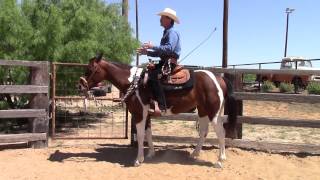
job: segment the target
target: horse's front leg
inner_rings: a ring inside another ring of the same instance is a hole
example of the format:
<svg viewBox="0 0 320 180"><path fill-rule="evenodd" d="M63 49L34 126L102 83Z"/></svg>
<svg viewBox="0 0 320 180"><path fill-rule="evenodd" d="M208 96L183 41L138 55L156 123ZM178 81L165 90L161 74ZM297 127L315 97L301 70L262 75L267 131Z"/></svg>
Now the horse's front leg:
<svg viewBox="0 0 320 180"><path fill-rule="evenodd" d="M205 141L206 135L207 137L208 131L209 120L208 116L204 116L204 117L199 118L199 131L200 129L199 136L200 136L199 140L195 149L191 155L192 158L197 158L195 157L199 156L200 152Z"/></svg>
<svg viewBox="0 0 320 180"><path fill-rule="evenodd" d="M147 158L151 158L154 157L155 153L154 147L152 139L152 134L151 125L150 116L148 116L146 122L146 137L148 144L149 148Z"/></svg>
<svg viewBox="0 0 320 180"><path fill-rule="evenodd" d="M138 149L138 154L134 164L135 166L139 166L144 160L144 146L145 130L147 118L149 118L149 122L150 124L150 119L148 116L148 110L150 107L149 105L145 105L142 100L140 94L138 90L136 90L136 96L139 102L140 102L141 108L138 114L135 114L136 120L137 123L136 124L137 133ZM151 130L150 128L147 132L147 135L148 143L150 139L151 141L151 144L149 144L149 147L152 143L152 148L151 148L154 152L153 147L152 141L150 138L151 136ZM140 120L142 121L139 121Z"/></svg>
<svg viewBox="0 0 320 180"><path fill-rule="evenodd" d="M144 158L144 144L145 130L145 126L146 120L144 117L140 122L136 124L137 134L138 148L138 152L137 157L135 161L134 166L139 166L142 162L143 164Z"/></svg>
<svg viewBox="0 0 320 180"><path fill-rule="evenodd" d="M138 122L136 125L137 132L138 150L138 154L134 164L135 166L139 166L144 160L144 145L145 131L146 123L148 116L148 106L141 103L142 105L142 111L141 116L135 116L135 117L139 118L135 120ZM137 121L137 120L141 119L141 122ZM151 128L150 130L150 136L151 134ZM147 135L149 135L149 130L148 133ZM152 144L152 148L153 150L153 146Z"/></svg>

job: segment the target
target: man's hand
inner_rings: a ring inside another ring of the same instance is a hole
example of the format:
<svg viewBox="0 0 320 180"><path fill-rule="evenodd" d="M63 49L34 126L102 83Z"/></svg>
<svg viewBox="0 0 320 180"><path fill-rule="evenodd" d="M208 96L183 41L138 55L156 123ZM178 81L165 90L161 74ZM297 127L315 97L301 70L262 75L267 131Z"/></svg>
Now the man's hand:
<svg viewBox="0 0 320 180"><path fill-rule="evenodd" d="M138 48L137 48L136 52L140 55L146 55L147 53L147 49L142 47Z"/></svg>
<svg viewBox="0 0 320 180"><path fill-rule="evenodd" d="M149 49L153 48L153 46L151 42L150 41L146 43L145 43L139 48L137 48L136 52L140 55L146 55L148 50Z"/></svg>
<svg viewBox="0 0 320 180"><path fill-rule="evenodd" d="M149 42L143 44L142 47L146 49L152 49L153 48L153 44L149 41Z"/></svg>

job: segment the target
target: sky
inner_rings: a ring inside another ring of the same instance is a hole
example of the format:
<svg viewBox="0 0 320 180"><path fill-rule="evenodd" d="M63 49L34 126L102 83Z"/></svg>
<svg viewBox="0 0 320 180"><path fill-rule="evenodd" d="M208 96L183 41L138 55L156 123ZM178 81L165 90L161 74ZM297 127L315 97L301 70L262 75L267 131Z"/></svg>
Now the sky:
<svg viewBox="0 0 320 180"><path fill-rule="evenodd" d="M287 52L287 56L300 56L311 59L315 59L320 58L320 17L319 12L320 4L320 0L229 0L229 19L228 42L228 64L238 64L264 62L280 61L284 55L286 20L285 8L291 8L296 9L289 15L289 22ZM141 43L151 41L154 45L159 45L163 30L159 23L160 17L156 15L165 8L169 7L175 10L180 20L180 24L175 25L176 30L180 32L182 50L180 59L182 59L207 38L214 28L217 28L213 35L201 46L180 63L186 65L209 66L222 66L222 60L223 15L223 0L200 0L196 1L188 0L138 0L139 20L139 39ZM133 30L134 37L136 24L135 15L135 0L129 0L129 22ZM140 56L140 63L147 62L147 56ZM108 3L121 3L123 0L109 0Z"/></svg>

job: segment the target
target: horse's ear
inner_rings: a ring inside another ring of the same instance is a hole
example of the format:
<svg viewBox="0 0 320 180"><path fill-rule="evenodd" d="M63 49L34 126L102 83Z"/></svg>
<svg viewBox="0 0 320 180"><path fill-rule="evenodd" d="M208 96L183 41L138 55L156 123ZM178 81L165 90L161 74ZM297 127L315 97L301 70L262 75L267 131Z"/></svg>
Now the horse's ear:
<svg viewBox="0 0 320 180"><path fill-rule="evenodd" d="M102 58L103 56L103 53L97 53L96 58L95 58L98 63Z"/></svg>

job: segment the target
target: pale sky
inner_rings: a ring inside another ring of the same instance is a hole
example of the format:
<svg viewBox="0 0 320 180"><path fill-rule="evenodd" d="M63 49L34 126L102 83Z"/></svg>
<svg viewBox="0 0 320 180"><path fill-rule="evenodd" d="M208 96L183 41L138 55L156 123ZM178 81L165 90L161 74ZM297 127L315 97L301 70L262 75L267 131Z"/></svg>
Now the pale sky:
<svg viewBox="0 0 320 180"><path fill-rule="evenodd" d="M320 0L229 0L229 21L228 64L235 64L275 61L280 61L284 54L285 37L286 17L285 9L288 7L296 10L290 14L289 24L288 45L287 56L302 56L308 58L320 58L320 53L319 49L320 41L320 16L318 11L320 7ZM223 5L223 0L201 0L197 1L187 0L138 0L139 10L139 41L144 42L150 41L155 44L159 44L162 34L163 29L160 25L159 18L156 14L167 7L174 9L180 19L181 23L175 26L181 35L182 45L182 50L181 59L185 56L204 40L216 26L217 30L212 37L181 63L183 64L205 66L220 66L222 59ZM135 32L135 0L129 0L129 22ZM140 62L147 62L147 57L141 57ZM109 2L123 2L120 0L110 0Z"/></svg>

